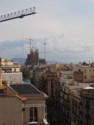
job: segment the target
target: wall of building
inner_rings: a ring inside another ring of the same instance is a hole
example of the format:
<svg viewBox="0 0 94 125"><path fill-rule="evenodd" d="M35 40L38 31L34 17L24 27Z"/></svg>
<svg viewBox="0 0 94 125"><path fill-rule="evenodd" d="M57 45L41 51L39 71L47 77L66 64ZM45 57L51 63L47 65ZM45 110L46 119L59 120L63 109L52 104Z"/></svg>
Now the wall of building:
<svg viewBox="0 0 94 125"><path fill-rule="evenodd" d="M20 72L20 68L18 67L14 67L10 69L12 70L10 71L15 72Z"/></svg>
<svg viewBox="0 0 94 125"><path fill-rule="evenodd" d="M11 73L14 72L20 72L21 65L18 64L18 63L4 59L3 58L1 63L2 65L2 71L4 72L8 72L6 73L11 72Z"/></svg>
<svg viewBox="0 0 94 125"><path fill-rule="evenodd" d="M87 125L85 124L90 125L94 125L94 88L92 89L84 89L81 93L82 107L82 113L83 117L82 122L83 120L83 125Z"/></svg>
<svg viewBox="0 0 94 125"><path fill-rule="evenodd" d="M73 81L73 71L62 71L58 72L60 73L60 81L61 85L63 83L69 83Z"/></svg>
<svg viewBox="0 0 94 125"><path fill-rule="evenodd" d="M94 67L88 66L82 66L81 69L82 72L83 70L83 82L93 82L94 80Z"/></svg>
<svg viewBox="0 0 94 125"><path fill-rule="evenodd" d="M21 83L23 80L22 72L18 72L20 73L3 73L1 74L2 80L7 82L8 83Z"/></svg>
<svg viewBox="0 0 94 125"><path fill-rule="evenodd" d="M66 118L67 125L93 125L94 123L94 85L93 85L89 83L77 83L73 84L68 84L62 85L62 88L60 94L60 101L61 107L60 107L63 113L64 117L65 120ZM87 84L87 88L86 86Z"/></svg>
<svg viewBox="0 0 94 125"><path fill-rule="evenodd" d="M24 104L25 112L26 116L25 114L25 120L23 120L27 123L30 122L30 118L29 113L30 115L29 111L30 113L30 108L33 107L37 108L38 114L37 113L38 119L37 123L38 122L43 122L43 118L44 120L46 116L45 107L46 109L45 100L33 100L31 101L30 99L28 102L27 100Z"/></svg>
<svg viewBox="0 0 94 125"><path fill-rule="evenodd" d="M71 123L70 118L70 91L66 86L62 86L62 88L60 94L60 107L63 114L63 116L66 122L66 125L70 125L70 121Z"/></svg>
<svg viewBox="0 0 94 125"><path fill-rule="evenodd" d="M79 70L78 71L74 71L73 75L74 77L74 81L81 82L85 81L83 79L83 72Z"/></svg>
<svg viewBox="0 0 94 125"><path fill-rule="evenodd" d="M22 104L21 100L17 99L19 98L13 97L1 97L0 95L0 113L1 111L0 116L0 125L23 125L22 122Z"/></svg>
<svg viewBox="0 0 94 125"><path fill-rule="evenodd" d="M80 125L81 125L82 116L82 112L81 105L82 107L81 102L81 98L76 95L75 94L71 92L70 95L70 108L71 120L71 124L73 125L77 125L75 124Z"/></svg>

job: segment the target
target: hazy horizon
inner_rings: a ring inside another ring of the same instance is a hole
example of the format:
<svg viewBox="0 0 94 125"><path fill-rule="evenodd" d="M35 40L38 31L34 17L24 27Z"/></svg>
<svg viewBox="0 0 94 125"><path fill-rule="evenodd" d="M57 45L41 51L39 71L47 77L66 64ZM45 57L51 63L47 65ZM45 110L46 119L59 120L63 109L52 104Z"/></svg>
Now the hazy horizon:
<svg viewBox="0 0 94 125"><path fill-rule="evenodd" d="M36 14L29 16L26 17L22 19L17 19L1 23L0 24L0 56L5 58L26 57L26 56L29 52L29 40L31 37L33 46L39 48L40 56L44 58L44 41L46 44L46 59L49 60L59 62L66 62L70 63L77 62L84 62L82 61L90 62L94 61L93 52L94 54L94 18L93 14L94 8L94 0L81 0L77 1L73 0L42 0L13 0L15 1L10 0L6 0L6 2L2 0L0 2L0 15L1 15L13 12L27 8L35 6L36 8Z"/></svg>

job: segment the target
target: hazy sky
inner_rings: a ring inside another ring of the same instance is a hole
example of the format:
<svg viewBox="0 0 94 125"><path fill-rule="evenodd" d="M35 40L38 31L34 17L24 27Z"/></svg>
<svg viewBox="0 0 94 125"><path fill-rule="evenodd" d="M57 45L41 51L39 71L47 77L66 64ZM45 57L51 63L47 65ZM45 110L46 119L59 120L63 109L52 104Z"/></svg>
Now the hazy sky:
<svg viewBox="0 0 94 125"><path fill-rule="evenodd" d="M26 17L22 19L17 19L1 23L0 24L0 46L1 54L0 56L2 56L6 58L10 58L19 56L26 57L26 55L29 51L29 39L32 38L33 40L33 45L39 48L40 56L43 57L44 55L44 49L43 44L45 41L46 45L46 56L47 60L52 61L63 62L67 62L94 61L94 8L94 0L9 0L3 1L5 0L0 0L0 15L6 14L12 12L35 6L37 14ZM24 39L24 42L21 41Z"/></svg>

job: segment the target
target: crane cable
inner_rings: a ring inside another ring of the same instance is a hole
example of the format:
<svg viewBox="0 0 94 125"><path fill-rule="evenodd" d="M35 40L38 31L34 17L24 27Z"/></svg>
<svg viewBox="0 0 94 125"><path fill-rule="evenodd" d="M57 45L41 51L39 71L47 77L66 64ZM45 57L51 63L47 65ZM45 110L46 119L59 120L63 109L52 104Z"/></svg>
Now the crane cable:
<svg viewBox="0 0 94 125"><path fill-rule="evenodd" d="M22 57L24 53L23 41L24 39L24 22L22 17L20 20L20 49L19 56Z"/></svg>

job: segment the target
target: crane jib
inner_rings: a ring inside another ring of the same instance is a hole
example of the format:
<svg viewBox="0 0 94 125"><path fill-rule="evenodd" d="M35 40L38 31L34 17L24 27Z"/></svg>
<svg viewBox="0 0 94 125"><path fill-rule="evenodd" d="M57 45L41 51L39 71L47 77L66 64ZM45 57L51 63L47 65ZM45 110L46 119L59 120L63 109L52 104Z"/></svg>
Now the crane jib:
<svg viewBox="0 0 94 125"><path fill-rule="evenodd" d="M19 18L23 18L24 16L33 15L31 14L36 14L35 9L35 7L33 7L31 8L26 9L19 11L15 12L3 15L0 16L0 22L2 22L14 19Z"/></svg>

